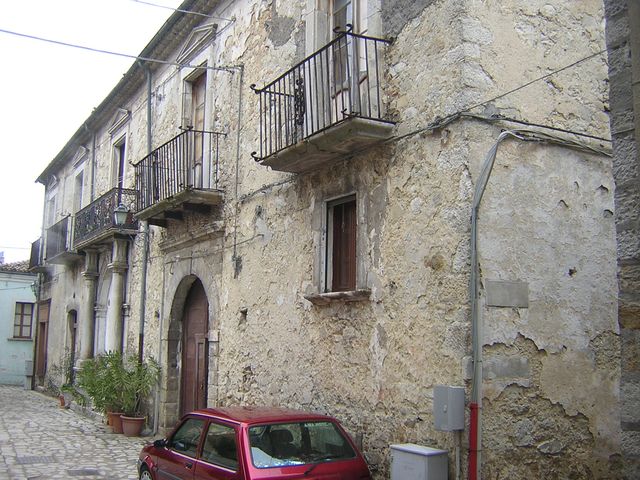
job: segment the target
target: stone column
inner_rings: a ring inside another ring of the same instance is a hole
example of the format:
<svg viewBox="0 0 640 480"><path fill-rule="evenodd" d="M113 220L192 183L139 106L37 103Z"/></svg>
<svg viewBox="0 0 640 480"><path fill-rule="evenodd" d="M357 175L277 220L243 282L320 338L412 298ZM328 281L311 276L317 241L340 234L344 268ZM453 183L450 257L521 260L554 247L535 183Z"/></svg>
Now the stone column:
<svg viewBox="0 0 640 480"><path fill-rule="evenodd" d="M80 345L79 358L81 361L91 358L93 354L94 340L94 311L96 288L96 281L98 277L97 262L98 252L94 250L85 250L85 268L82 274L85 279L85 301L82 305L80 313L80 323L79 327L80 333Z"/></svg>
<svg viewBox="0 0 640 480"><path fill-rule="evenodd" d="M105 339L105 351L121 351L122 343L122 317L124 293L124 274L128 267L126 260L126 249L127 241L120 239L114 239L113 246L112 263L108 264L108 268L111 273L111 281L108 298Z"/></svg>

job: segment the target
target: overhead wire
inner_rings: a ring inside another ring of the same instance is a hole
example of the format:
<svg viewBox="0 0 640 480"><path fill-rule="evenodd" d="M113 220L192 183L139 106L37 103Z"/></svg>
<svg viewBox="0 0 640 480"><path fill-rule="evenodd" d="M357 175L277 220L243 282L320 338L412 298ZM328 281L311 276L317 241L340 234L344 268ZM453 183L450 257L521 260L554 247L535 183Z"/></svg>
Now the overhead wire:
<svg viewBox="0 0 640 480"><path fill-rule="evenodd" d="M238 66L226 66L220 67L201 65L184 64L170 61L162 60L154 58L128 54L70 43L23 33L13 31L0 28L0 33L3 33L20 37L44 42L93 52L133 59L151 63L155 63L184 68L194 68L206 70L222 70L227 71L239 68Z"/></svg>

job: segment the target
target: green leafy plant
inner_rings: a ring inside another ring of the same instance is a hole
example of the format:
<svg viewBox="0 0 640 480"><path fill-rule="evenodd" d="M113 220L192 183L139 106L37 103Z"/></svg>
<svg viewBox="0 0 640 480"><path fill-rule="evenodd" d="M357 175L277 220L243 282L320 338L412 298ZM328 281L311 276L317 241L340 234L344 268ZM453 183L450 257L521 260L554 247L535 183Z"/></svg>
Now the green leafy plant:
<svg viewBox="0 0 640 480"><path fill-rule="evenodd" d="M117 352L109 352L84 361L81 368L78 372L77 379L78 384L87 394L91 398L93 407L98 410L104 413L111 411L115 412L122 411L123 407L123 401L122 397L123 391L122 384L124 377L124 370L122 353Z"/></svg>
<svg viewBox="0 0 640 480"><path fill-rule="evenodd" d="M134 356L130 356L126 360L124 364L122 383L122 401L123 411L126 416L141 416L142 401L150 394L160 377L160 368L156 360L151 357L146 360L140 361Z"/></svg>

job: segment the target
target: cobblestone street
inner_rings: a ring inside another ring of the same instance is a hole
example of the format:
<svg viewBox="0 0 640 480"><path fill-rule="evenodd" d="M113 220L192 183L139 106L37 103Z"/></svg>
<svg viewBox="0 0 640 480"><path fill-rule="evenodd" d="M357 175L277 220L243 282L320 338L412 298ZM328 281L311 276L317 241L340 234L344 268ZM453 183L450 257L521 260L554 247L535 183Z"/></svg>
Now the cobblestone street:
<svg viewBox="0 0 640 480"><path fill-rule="evenodd" d="M71 409L59 409L57 399L32 391L26 391L18 387L0 385L0 479L16 480L39 479L66 479L74 477L92 479L107 479L120 480L137 478L135 464L140 448L151 438L128 438L121 434L113 434L108 426Z"/></svg>

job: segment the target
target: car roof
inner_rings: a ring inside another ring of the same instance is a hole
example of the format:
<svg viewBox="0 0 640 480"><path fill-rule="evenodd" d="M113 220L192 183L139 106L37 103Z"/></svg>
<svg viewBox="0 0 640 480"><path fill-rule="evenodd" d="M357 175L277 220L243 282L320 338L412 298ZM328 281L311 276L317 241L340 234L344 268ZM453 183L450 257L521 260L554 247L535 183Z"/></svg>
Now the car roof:
<svg viewBox="0 0 640 480"><path fill-rule="evenodd" d="M193 411L189 414L195 414L248 425L266 423L282 423L292 421L336 421L332 417L315 413L277 407L247 406L236 406L232 407L207 408Z"/></svg>

